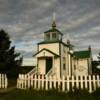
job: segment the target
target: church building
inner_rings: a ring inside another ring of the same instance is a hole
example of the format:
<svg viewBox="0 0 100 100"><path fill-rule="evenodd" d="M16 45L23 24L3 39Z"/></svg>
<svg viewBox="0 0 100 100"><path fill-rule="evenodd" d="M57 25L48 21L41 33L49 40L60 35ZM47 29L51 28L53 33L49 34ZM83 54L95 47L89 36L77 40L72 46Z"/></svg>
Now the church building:
<svg viewBox="0 0 100 100"><path fill-rule="evenodd" d="M91 47L89 46L86 50L80 51L74 51L74 47L70 42L68 39L67 43L63 42L62 37L63 37L63 33L58 30L56 26L55 19L52 24L52 27L48 30L44 32L44 40L41 42L37 44L37 49L38 47L37 53L33 55L37 60L37 65L35 69L36 69L35 72L36 74L40 74L49 76L53 76L60 77L70 75L68 76L75 75L88 75L92 74L92 69L91 65L92 59Z"/></svg>

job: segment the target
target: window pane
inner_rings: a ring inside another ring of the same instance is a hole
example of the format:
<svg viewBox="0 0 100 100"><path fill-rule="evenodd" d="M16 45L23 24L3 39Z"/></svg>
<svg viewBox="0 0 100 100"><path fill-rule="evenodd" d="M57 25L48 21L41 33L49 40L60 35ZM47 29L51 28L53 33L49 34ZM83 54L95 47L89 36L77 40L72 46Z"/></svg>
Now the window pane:
<svg viewBox="0 0 100 100"><path fill-rule="evenodd" d="M52 35L52 39L53 37L55 40L56 36L56 33L53 33Z"/></svg>
<svg viewBox="0 0 100 100"><path fill-rule="evenodd" d="M46 40L49 40L50 38L50 34L46 34Z"/></svg>

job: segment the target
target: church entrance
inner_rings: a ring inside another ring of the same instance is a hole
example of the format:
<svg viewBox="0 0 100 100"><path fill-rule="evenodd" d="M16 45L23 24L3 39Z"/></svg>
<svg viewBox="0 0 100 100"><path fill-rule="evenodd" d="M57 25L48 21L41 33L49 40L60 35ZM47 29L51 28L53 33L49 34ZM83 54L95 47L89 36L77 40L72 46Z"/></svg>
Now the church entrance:
<svg viewBox="0 0 100 100"><path fill-rule="evenodd" d="M52 67L53 63L53 61L52 57L47 57L46 60L46 75Z"/></svg>

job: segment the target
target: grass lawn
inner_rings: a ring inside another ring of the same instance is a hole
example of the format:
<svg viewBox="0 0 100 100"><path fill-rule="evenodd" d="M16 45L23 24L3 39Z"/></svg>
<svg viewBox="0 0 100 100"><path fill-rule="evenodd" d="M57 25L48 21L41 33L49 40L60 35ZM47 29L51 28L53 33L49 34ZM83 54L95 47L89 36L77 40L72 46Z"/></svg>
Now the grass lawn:
<svg viewBox="0 0 100 100"><path fill-rule="evenodd" d="M71 92L65 93L58 92L55 90L46 91L40 90L42 91L28 90L23 90L15 89L7 93L1 93L0 96L0 100L100 100L100 89L99 89L95 92L91 94L90 94L85 90L76 90L75 92Z"/></svg>

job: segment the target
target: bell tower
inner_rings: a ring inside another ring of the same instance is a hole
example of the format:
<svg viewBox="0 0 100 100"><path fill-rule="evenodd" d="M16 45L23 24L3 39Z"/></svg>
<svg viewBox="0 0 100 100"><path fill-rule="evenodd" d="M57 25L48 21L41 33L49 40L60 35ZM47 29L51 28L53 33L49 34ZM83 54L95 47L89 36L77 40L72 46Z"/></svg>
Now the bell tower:
<svg viewBox="0 0 100 100"><path fill-rule="evenodd" d="M54 12L53 16L53 20L52 24L51 29L47 30L49 31L44 32L44 41L48 42L49 41L62 41L62 37L63 35L56 27L55 14Z"/></svg>

